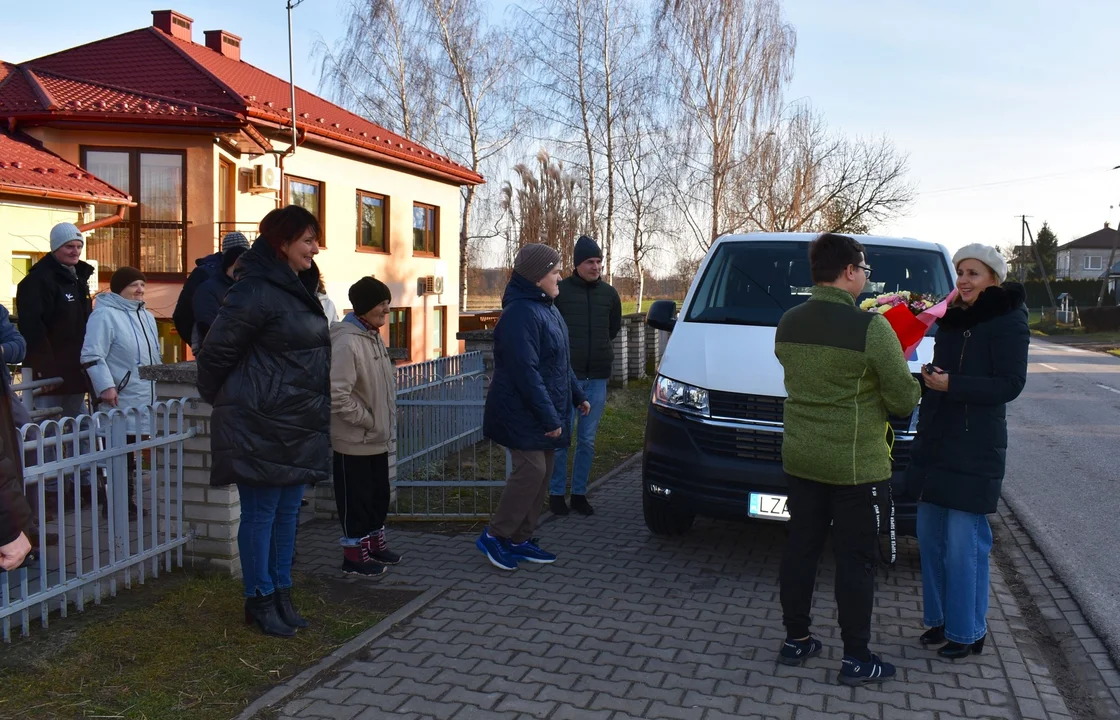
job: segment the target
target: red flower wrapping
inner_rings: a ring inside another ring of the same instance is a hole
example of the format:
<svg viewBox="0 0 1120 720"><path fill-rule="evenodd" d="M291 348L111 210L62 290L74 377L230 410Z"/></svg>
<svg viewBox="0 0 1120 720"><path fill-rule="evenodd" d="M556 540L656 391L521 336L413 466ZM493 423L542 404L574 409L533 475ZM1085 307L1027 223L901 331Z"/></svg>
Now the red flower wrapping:
<svg viewBox="0 0 1120 720"><path fill-rule="evenodd" d="M883 316L890 324L896 335L899 338L903 351L919 343L930 326L918 319L906 305L898 305L886 311Z"/></svg>

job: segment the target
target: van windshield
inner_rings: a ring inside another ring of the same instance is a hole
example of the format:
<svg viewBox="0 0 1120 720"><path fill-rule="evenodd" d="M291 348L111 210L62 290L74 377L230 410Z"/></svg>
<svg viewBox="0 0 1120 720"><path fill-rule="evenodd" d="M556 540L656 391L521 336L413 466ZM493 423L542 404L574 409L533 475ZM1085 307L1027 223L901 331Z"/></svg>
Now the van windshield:
<svg viewBox="0 0 1120 720"><path fill-rule="evenodd" d="M807 242L728 242L719 247L707 267L696 292L686 318L690 322L763 326L776 327L783 312L808 300L812 286ZM903 290L944 298L951 290L953 282L943 255L936 251L896 247L867 245L865 249L867 262L873 270L872 278L860 300L879 294Z"/></svg>

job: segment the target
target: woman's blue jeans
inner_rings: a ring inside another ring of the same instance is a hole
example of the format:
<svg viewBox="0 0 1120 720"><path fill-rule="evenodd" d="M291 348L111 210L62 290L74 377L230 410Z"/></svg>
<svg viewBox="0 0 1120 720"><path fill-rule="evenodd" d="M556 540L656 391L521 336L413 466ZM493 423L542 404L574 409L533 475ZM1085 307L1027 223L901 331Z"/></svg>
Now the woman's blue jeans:
<svg viewBox="0 0 1120 720"><path fill-rule="evenodd" d="M990 554L993 538L987 516L944 508L933 504L919 502L917 513L917 532L921 556L924 608L924 622L927 627L944 626L946 639L964 644L974 643L986 634L986 617L989 601Z"/></svg>
<svg viewBox="0 0 1120 720"><path fill-rule="evenodd" d="M246 597L271 595L276 589L287 589L293 586L291 574L298 517L305 486L301 485L286 487L259 487L238 483L241 506L241 517L238 535L238 544Z"/></svg>

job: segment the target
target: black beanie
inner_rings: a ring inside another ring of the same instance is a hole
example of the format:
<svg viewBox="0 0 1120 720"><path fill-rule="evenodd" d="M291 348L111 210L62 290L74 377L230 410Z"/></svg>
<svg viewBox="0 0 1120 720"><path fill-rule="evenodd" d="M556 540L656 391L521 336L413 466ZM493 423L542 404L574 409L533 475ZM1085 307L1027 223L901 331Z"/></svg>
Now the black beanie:
<svg viewBox="0 0 1120 720"><path fill-rule="evenodd" d="M110 286L110 290L114 293L118 294L134 282L139 280L147 282L144 274L135 268L124 266L115 271L111 278Z"/></svg>
<svg viewBox="0 0 1120 720"><path fill-rule="evenodd" d="M585 235L581 235L576 242L574 248L574 265L577 267L587 260L594 258L602 259L603 255L602 251L596 241L590 237Z"/></svg>
<svg viewBox="0 0 1120 720"><path fill-rule="evenodd" d="M350 287L348 295L353 312L359 316L364 315L381 303L391 300L391 293L388 287L382 282L372 277L363 277Z"/></svg>

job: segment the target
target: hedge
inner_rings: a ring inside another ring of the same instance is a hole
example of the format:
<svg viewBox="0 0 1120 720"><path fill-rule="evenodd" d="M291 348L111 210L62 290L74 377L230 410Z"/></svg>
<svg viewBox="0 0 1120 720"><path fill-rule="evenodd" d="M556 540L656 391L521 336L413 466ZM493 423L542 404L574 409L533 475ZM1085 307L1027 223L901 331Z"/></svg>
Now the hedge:
<svg viewBox="0 0 1120 720"><path fill-rule="evenodd" d="M1100 280L1058 280L1049 282L1055 299L1065 292L1072 295L1072 304L1081 308L1092 307L1096 306L1101 284ZM1044 283L1040 280L1030 280L1023 283L1026 293L1028 307L1035 308L1051 306ZM1106 293L1105 304L1111 306L1116 304L1114 294Z"/></svg>

